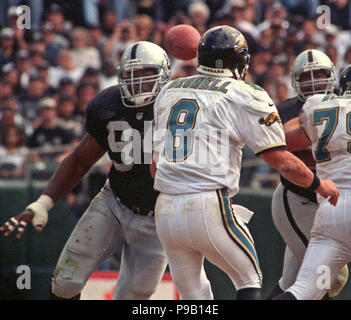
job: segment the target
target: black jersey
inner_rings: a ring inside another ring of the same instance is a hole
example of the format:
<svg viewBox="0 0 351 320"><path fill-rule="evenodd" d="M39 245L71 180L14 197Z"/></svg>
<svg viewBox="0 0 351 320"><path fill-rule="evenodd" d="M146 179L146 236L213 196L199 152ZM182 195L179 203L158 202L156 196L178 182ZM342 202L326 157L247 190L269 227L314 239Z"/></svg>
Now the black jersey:
<svg viewBox="0 0 351 320"><path fill-rule="evenodd" d="M286 100L277 107L279 114L283 124L294 118L298 117L301 110L305 101L301 101L298 97L294 97ZM297 185L287 180L281 176L281 182L285 187L293 192L305 197L314 202L317 202L315 192L308 190ZM298 153L294 154L298 157Z"/></svg>
<svg viewBox="0 0 351 320"><path fill-rule="evenodd" d="M143 146L144 136L144 128L151 128L151 124L153 119L153 104L147 106L135 108L125 107L122 102L119 86L114 86L106 89L99 93L88 105L87 110L86 129L88 133L94 137L101 146L107 150L113 164L109 173L110 186L113 191L127 207L131 208L133 206L145 209L153 210L158 194L153 188L154 181L151 176L149 169L152 155L152 132L148 137L150 140L150 150L144 150Z"/></svg>
<svg viewBox="0 0 351 320"><path fill-rule="evenodd" d="M294 118L298 117L299 114L305 101L301 101L298 97L294 97L286 100L280 104L277 108L281 119L283 124Z"/></svg>

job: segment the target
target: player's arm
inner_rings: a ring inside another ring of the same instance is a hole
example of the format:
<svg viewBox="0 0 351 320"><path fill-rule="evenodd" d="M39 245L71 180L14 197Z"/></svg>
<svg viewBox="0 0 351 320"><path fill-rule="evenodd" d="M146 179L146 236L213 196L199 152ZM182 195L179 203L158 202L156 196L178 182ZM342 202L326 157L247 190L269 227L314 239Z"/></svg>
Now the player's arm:
<svg viewBox="0 0 351 320"><path fill-rule="evenodd" d="M25 210L20 214L9 219L0 229L0 231L5 233L5 236L9 236L18 226L18 231L17 238L20 238L27 223L32 222L36 230L39 231L46 225L48 217L48 211L54 206L56 202L69 193L72 189L101 157L106 152L90 134L86 134L78 145L60 164L51 178L41 196L34 202L27 206Z"/></svg>
<svg viewBox="0 0 351 320"><path fill-rule="evenodd" d="M150 173L153 179L155 178L157 167L156 168L156 163L154 159L154 156L152 159L152 163L150 165Z"/></svg>
<svg viewBox="0 0 351 320"><path fill-rule="evenodd" d="M330 203L335 206L339 196L338 190L334 182L327 180L319 180L307 166L299 159L290 152L286 150L278 149L271 149L258 155L273 168L279 172L283 177L299 186L310 189L325 198L329 198Z"/></svg>
<svg viewBox="0 0 351 320"><path fill-rule="evenodd" d="M312 144L311 143L311 142L306 134L306 133L300 125L298 117L292 119L285 123L283 127L284 129L286 141L289 150L293 152L296 151L303 150Z"/></svg>

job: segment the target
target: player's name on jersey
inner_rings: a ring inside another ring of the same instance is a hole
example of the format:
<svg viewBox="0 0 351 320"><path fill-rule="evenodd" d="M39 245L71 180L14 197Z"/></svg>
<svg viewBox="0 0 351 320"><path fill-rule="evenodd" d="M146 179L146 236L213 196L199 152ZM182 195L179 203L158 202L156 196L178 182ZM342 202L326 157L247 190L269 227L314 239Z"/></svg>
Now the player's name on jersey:
<svg viewBox="0 0 351 320"><path fill-rule="evenodd" d="M227 93L228 90L225 88L232 82L216 78L211 77L207 77L199 76L201 77L182 78L176 79L170 83L170 84L167 89L180 88L187 88L203 90L218 91L218 92Z"/></svg>

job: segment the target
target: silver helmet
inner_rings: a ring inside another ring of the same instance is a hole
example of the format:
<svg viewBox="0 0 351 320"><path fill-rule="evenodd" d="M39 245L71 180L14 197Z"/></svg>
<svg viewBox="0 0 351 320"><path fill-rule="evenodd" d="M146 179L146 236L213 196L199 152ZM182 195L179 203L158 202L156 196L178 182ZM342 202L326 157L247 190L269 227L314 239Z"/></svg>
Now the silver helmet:
<svg viewBox="0 0 351 320"><path fill-rule="evenodd" d="M120 86L121 93L123 104L128 107L141 107L149 104L155 101L157 95L163 86L168 82L170 75L170 61L165 51L157 45L146 41L140 41L132 44L125 50L121 58L120 64L117 70L118 81ZM140 70L153 70L150 75L140 75ZM145 84L149 84L149 89L145 91Z"/></svg>
<svg viewBox="0 0 351 320"><path fill-rule="evenodd" d="M310 49L305 51L304 51L297 56L293 64L291 73L292 85L297 91L298 95L302 100L306 100L307 97L316 94L327 94L333 92L335 79L335 68L333 63L328 56L319 50Z"/></svg>

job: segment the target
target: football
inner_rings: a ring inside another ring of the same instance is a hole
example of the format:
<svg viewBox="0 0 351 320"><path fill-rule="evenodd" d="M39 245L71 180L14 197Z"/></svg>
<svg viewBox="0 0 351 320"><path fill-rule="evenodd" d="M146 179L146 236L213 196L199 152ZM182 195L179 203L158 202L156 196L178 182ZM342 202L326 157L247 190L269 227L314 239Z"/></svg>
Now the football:
<svg viewBox="0 0 351 320"><path fill-rule="evenodd" d="M165 40L165 45L168 52L175 58L182 60L191 60L197 56L197 50L198 46L201 36L199 32L193 27L189 25L182 24L173 27L166 33Z"/></svg>

